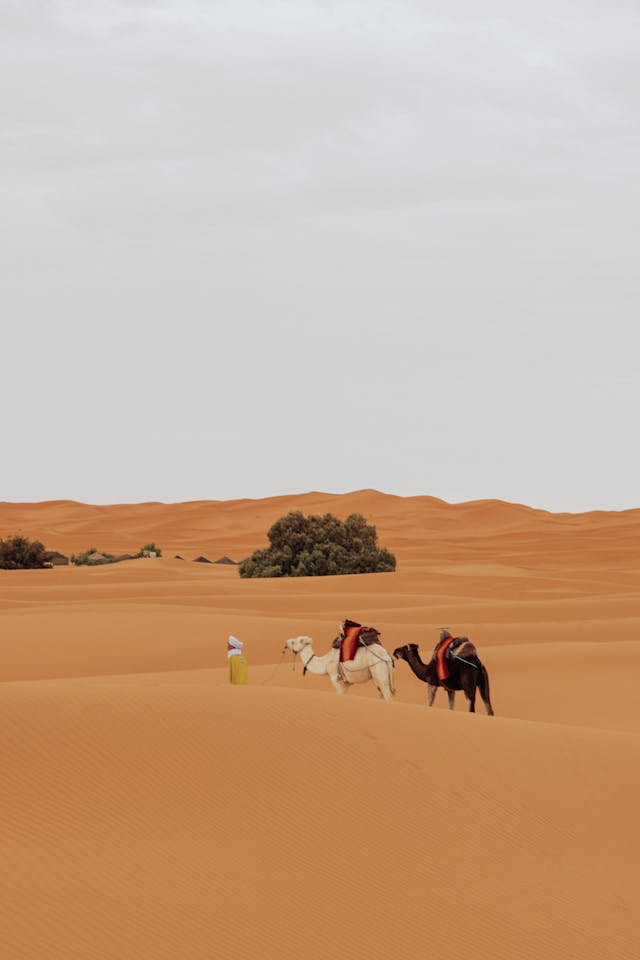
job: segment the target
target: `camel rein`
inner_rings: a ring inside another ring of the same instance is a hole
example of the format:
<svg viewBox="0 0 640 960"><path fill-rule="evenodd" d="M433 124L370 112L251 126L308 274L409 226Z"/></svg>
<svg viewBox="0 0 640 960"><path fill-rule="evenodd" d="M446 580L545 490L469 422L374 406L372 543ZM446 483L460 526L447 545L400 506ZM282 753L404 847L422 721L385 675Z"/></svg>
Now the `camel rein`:
<svg viewBox="0 0 640 960"><path fill-rule="evenodd" d="M467 664L471 666L475 669L479 669L478 665L473 663L469 661L464 658L460 657L455 654L452 654L452 659L455 659Z"/></svg>
<svg viewBox="0 0 640 960"><path fill-rule="evenodd" d="M307 663L303 665L303 677L306 673L309 665L316 655L313 653ZM296 657L298 652L292 649L292 669L295 673L295 669ZM284 655L287 649L288 649L286 645L284 646L281 657L281 662Z"/></svg>
<svg viewBox="0 0 640 960"><path fill-rule="evenodd" d="M304 677L310 664L313 659L315 659L315 654L312 654L310 658L307 662L303 667L303 677Z"/></svg>
<svg viewBox="0 0 640 960"><path fill-rule="evenodd" d="M271 681L277 672L278 669L282 663L283 659L285 653L287 648L285 647L282 652L280 659L275 665L270 675L266 678L262 680L260 685L263 685Z"/></svg>

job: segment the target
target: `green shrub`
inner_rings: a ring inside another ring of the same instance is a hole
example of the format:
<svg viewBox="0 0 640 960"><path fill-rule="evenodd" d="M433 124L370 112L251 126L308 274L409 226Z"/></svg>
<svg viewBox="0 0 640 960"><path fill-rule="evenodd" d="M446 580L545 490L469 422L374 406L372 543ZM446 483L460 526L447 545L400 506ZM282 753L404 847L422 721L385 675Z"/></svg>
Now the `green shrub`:
<svg viewBox="0 0 640 960"><path fill-rule="evenodd" d="M39 541L31 541L27 538L22 536L14 536L0 541L0 569L32 569L44 567L47 560L47 552L43 544Z"/></svg>
<svg viewBox="0 0 640 960"><path fill-rule="evenodd" d="M156 543L151 543L144 545L136 555L138 557L143 557L145 554L145 552L155 552L157 557L161 557L162 553L161 549L154 544Z"/></svg>
<svg viewBox="0 0 640 960"><path fill-rule="evenodd" d="M397 566L395 556L387 550L377 546L377 532L375 526L368 524L361 514L352 514L342 521L331 514L305 516L301 511L294 511L275 522L268 533L270 546L255 552L240 564L239 571L242 578L339 575L362 573L393 572Z"/></svg>
<svg viewBox="0 0 640 960"><path fill-rule="evenodd" d="M94 547L78 554L72 554L70 558L72 564L93 566L119 562L123 560L139 558L143 557L146 551L155 552L157 556L161 556L161 550L152 543L141 547L138 553L132 555L126 554L118 556L113 555L104 551L99 551ZM101 553L101 559L90 559L92 554Z"/></svg>
<svg viewBox="0 0 640 960"><path fill-rule="evenodd" d="M102 565L114 562L116 558L112 555L103 551L99 551L94 547L78 554L72 554L70 558L72 564L79 565L87 565L91 566ZM100 559L91 559L92 554L100 554Z"/></svg>

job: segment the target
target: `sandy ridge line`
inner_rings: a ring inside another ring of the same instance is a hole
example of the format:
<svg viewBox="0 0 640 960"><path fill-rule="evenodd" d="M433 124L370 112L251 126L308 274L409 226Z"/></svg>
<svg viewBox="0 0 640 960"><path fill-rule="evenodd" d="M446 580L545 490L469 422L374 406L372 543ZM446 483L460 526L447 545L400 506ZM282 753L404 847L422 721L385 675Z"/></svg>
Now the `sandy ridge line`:
<svg viewBox="0 0 640 960"><path fill-rule="evenodd" d="M58 697L63 701L71 693L74 701L85 700L93 701L97 690L107 690L128 705L152 697L161 699L162 694L179 690L185 694L185 706L188 702L188 690L201 693L204 688L210 690L212 699L223 690L223 695L242 696L252 699L260 698L273 692L291 701L307 701L309 711L328 698L338 711L344 709L366 713L369 709L386 711L391 710L400 717L411 715L413 723L417 713L424 717L427 725L430 717L437 717L435 723L480 723L488 729L520 729L524 731L541 731L558 735L596 735L603 738L626 738L634 743L640 742L640 732L602 728L593 726L498 716L491 718L479 712L472 716L466 710L448 711L431 711L423 704L395 701L391 706L378 700L354 697L349 700L337 696L333 691L305 690L272 684L256 684L240 691L228 686L226 668L203 668L161 672L90 676L24 681L11 681L0 684L0 705L9 706L22 698L2 695L3 690L11 688L16 691L40 693L49 701ZM219 675L217 684L211 684L210 680L193 680L189 683L167 680L168 676L196 674L205 672ZM443 715L450 719L446 722L441 719ZM140 682L143 678L149 682Z"/></svg>

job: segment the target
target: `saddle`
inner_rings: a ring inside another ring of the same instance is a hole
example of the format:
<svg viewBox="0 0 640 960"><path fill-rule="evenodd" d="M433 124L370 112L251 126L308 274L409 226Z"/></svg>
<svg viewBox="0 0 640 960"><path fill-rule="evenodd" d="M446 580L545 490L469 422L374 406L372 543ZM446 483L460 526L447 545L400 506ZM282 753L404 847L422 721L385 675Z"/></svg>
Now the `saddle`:
<svg viewBox="0 0 640 960"><path fill-rule="evenodd" d="M368 646L379 642L380 633L377 629L362 625L354 621L349 620L345 620L342 625L342 632L334 640L331 648L340 650L340 662L353 660L359 646Z"/></svg>
<svg viewBox="0 0 640 960"><path fill-rule="evenodd" d="M469 643L468 637L455 637L449 636L437 642L434 652L434 657L436 665L437 678L442 681L448 679L450 673L447 661L452 659L463 646Z"/></svg>

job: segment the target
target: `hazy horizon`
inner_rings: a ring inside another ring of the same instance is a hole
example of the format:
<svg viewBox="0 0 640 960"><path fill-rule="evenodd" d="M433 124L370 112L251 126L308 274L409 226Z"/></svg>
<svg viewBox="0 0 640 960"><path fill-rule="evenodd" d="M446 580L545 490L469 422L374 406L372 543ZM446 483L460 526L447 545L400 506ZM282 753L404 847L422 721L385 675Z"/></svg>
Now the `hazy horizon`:
<svg viewBox="0 0 640 960"><path fill-rule="evenodd" d="M640 134L640 14L631 2L543 1L535 7L495 0L453 2L330 0L94 0L16 0L0 7L0 165L4 230L0 239L3 303L0 501L23 502L63 499L99 504L257 498L314 490L338 493L366 488L403 496L432 495L452 503L491 498L568 512L640 507L638 269Z"/></svg>

